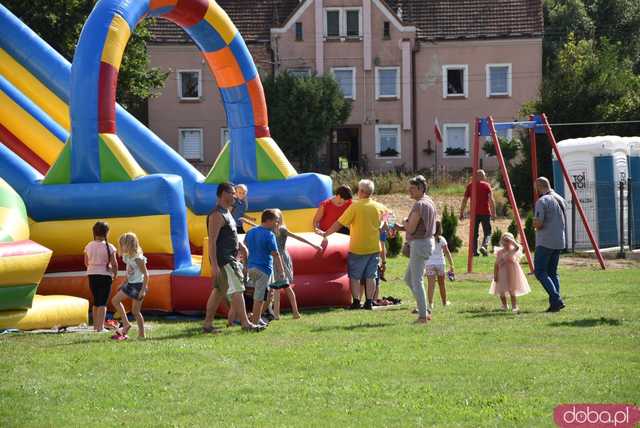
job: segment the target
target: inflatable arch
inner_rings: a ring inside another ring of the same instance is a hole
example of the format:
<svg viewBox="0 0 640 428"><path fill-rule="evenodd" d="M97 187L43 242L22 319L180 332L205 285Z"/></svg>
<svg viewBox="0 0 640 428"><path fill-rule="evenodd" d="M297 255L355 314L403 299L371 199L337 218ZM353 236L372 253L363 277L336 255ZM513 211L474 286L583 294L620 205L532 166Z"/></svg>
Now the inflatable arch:
<svg viewBox="0 0 640 428"><path fill-rule="evenodd" d="M270 136L265 98L260 78L252 58L242 37L223 9L212 0L156 0L134 1L104 0L99 2L83 28L75 55L72 69L70 111L72 127L70 141L44 180L44 184L125 181L141 177L145 173L129 153L116 134L116 90L118 73L125 46L137 23L147 16L161 17L172 21L184 29L199 47L215 78L220 91L232 140L222 151L204 182L210 184L228 180L236 182L249 182L284 179L294 176L296 172Z"/></svg>

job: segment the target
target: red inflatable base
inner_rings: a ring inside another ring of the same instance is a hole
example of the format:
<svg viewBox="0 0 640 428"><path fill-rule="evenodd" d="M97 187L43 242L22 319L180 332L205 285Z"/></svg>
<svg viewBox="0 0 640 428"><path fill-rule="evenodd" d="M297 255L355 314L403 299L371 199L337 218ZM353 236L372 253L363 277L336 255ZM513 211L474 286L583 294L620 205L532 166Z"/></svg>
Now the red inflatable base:
<svg viewBox="0 0 640 428"><path fill-rule="evenodd" d="M294 290L296 294L296 299L300 308L335 307L348 306L351 302L351 294L347 274L334 274L300 275L294 276ZM171 298L174 312L203 312L206 308L206 304L212 289L211 277L198 277L171 276ZM289 308L289 303L285 291L281 289L281 308ZM226 315L226 307L218 312L222 315Z"/></svg>

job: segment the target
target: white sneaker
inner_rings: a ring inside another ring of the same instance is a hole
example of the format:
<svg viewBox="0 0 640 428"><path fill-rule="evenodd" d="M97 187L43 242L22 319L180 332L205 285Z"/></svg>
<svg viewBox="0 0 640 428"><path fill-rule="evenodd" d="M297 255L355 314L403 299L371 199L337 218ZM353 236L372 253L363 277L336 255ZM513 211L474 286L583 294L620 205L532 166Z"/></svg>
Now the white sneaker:
<svg viewBox="0 0 640 428"><path fill-rule="evenodd" d="M447 300L446 303L443 304L443 306L450 306L451 304L451 302Z"/></svg>

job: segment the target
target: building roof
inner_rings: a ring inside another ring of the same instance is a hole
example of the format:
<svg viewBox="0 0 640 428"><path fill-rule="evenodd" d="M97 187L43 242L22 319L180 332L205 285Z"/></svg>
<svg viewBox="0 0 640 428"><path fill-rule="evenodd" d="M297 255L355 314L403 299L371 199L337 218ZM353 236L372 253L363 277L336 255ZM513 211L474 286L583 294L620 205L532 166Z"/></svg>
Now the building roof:
<svg viewBox="0 0 640 428"><path fill-rule="evenodd" d="M247 43L266 42L270 41L270 28L283 26L287 19L301 3L299 0L217 0L218 4L225 10ZM193 43L184 30L175 24L165 19L156 19L150 23L151 43L186 44Z"/></svg>
<svg viewBox="0 0 640 428"><path fill-rule="evenodd" d="M417 26L418 38L424 40L488 39L495 38L543 37L543 19L542 0L385 0L390 9L395 12L405 25Z"/></svg>
<svg viewBox="0 0 640 428"><path fill-rule="evenodd" d="M529 37L543 37L543 23L542 0L382 0L397 15L403 24L417 27L418 39L427 40L485 39ZM266 42L270 41L270 28L282 27L304 0L217 0L218 4L227 12L247 43ZM164 19L157 19L150 24L151 42L175 44L192 43L188 35L178 26Z"/></svg>

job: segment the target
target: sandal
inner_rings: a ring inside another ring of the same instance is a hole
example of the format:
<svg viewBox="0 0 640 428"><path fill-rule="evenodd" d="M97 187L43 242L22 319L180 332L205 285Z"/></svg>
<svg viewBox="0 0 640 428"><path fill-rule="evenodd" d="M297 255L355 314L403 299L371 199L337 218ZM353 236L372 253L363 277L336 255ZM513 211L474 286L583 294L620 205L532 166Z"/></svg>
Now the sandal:
<svg viewBox="0 0 640 428"><path fill-rule="evenodd" d="M211 333L218 333L219 331L217 328L213 326L208 326L210 327L204 327L202 328L202 332L206 334Z"/></svg>
<svg viewBox="0 0 640 428"><path fill-rule="evenodd" d="M128 332L131 328L132 325L130 323L128 327L126 327L122 326L116 329L116 335L125 336L127 336Z"/></svg>
<svg viewBox="0 0 640 428"><path fill-rule="evenodd" d="M117 333L113 335L112 334L111 339L118 341L121 341L129 339L127 335L122 335Z"/></svg>
<svg viewBox="0 0 640 428"><path fill-rule="evenodd" d="M242 329L243 331L248 332L259 332L264 331L266 327L264 326L257 325L253 324L248 325L250 326L243 326Z"/></svg>

